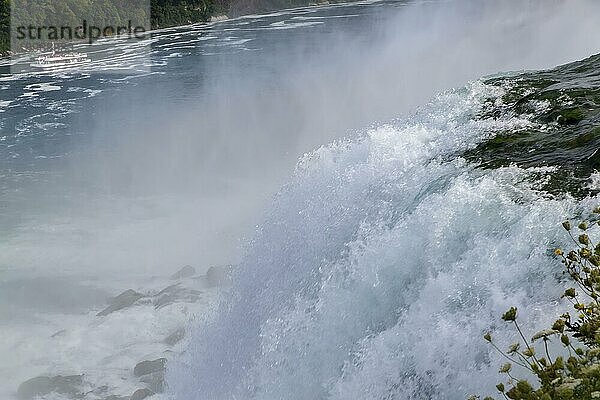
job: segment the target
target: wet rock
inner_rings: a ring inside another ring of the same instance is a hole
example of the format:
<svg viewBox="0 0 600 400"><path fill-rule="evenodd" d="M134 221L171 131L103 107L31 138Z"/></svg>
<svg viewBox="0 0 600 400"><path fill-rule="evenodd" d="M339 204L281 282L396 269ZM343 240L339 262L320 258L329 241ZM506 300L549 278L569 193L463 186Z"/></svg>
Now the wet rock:
<svg viewBox="0 0 600 400"><path fill-rule="evenodd" d="M61 375L52 377L42 376L30 379L22 383L17 390L17 397L21 400L29 400L41 396L47 395L51 393L56 393L66 395L73 398L79 398L84 397L81 388L83 381L83 375L59 376Z"/></svg>
<svg viewBox="0 0 600 400"><path fill-rule="evenodd" d="M178 280L188 278L193 276L197 273L196 272L195 268L189 265L186 265L181 269L171 276L170 279L174 280Z"/></svg>
<svg viewBox="0 0 600 400"><path fill-rule="evenodd" d="M134 392L129 399L130 400L142 400L154 394L155 393L146 388L142 388L144 389L139 389Z"/></svg>
<svg viewBox="0 0 600 400"><path fill-rule="evenodd" d="M157 309L176 302L197 302L200 298L201 292L196 290L188 289L180 285L182 284L176 284L169 286L162 290L154 296L153 303Z"/></svg>
<svg viewBox="0 0 600 400"><path fill-rule="evenodd" d="M151 390L156 393L162 393L164 390L165 371L156 372L141 376L139 380L147 385L147 388Z"/></svg>
<svg viewBox="0 0 600 400"><path fill-rule="evenodd" d="M162 342L170 346L173 346L182 340L185 336L185 328L181 327L183 328L179 328L167 336Z"/></svg>
<svg viewBox="0 0 600 400"><path fill-rule="evenodd" d="M174 294L182 290L183 290L183 288L180 283L177 283L172 285L168 286L160 291L154 296L156 297L160 297L164 295L170 294Z"/></svg>
<svg viewBox="0 0 600 400"><path fill-rule="evenodd" d="M138 363L134 368L134 375L137 377L141 377L152 373L163 372L165 371L166 363L167 362L166 358L160 358L155 360L146 360Z"/></svg>
<svg viewBox="0 0 600 400"><path fill-rule="evenodd" d="M206 279L207 283L211 286L219 286L228 284L230 281L232 269L232 266L214 266L210 267L206 273Z"/></svg>
<svg viewBox="0 0 600 400"><path fill-rule="evenodd" d="M147 385L147 388L156 393L160 393L164 391L164 383L166 364L167 360L164 358L160 358L155 360L146 360L137 364L134 369L134 375L139 378L139 380Z"/></svg>
<svg viewBox="0 0 600 400"><path fill-rule="evenodd" d="M184 289L178 284L176 284L167 287L159 292L154 298L153 303L156 308L160 308L172 303L176 301L180 292Z"/></svg>
<svg viewBox="0 0 600 400"><path fill-rule="evenodd" d="M145 296L133 290L130 289L123 292L117 296L110 300L110 304L108 307L98 313L97 316L105 316L116 311L132 306L132 305Z"/></svg>

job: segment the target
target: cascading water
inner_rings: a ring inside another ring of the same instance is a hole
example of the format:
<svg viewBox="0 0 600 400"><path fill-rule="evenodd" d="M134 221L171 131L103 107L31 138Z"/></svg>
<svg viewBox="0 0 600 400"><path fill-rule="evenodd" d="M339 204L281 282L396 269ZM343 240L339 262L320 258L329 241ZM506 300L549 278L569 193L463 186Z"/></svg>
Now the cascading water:
<svg viewBox="0 0 600 400"><path fill-rule="evenodd" d="M46 387L37 398L47 400L135 398L132 393L167 390L151 398L180 400L463 399L470 393L489 394L495 387L500 359L481 338L489 329L501 347L513 341L513 331L498 318L510 306L518 306L528 333L545 326L561 307L562 270L548 249L567 243L560 220L592 207L599 188L600 104L598 56L549 71L498 75L440 95L408 117L365 126L406 114L438 93L498 71L535 70L581 59L598 52L600 4L597 0L383 0L294 9L154 32L147 48L110 47L97 53L112 62L127 54L123 75L107 74L102 63L86 65L85 73L56 72L9 74L9 60L0 60L0 320L0 399L26 398L41 380L70 378L78 382L67 390ZM204 313L218 290L204 274L234 263L233 284L208 316ZM168 379L160 372L136 377L137 364L165 357ZM344 135L348 136L303 157L291 178L298 156ZM127 299L122 309L112 311L120 293ZM182 329L192 315L203 321Z"/></svg>
<svg viewBox="0 0 600 400"><path fill-rule="evenodd" d="M520 142L527 133L543 131L550 135L561 124L554 121L541 125L538 116L548 112L548 106L517 114L507 102L536 104L534 84L524 91L516 88L519 77L500 81L476 81L465 88L443 94L409 118L374 127L355 140L339 141L302 158L292 181L279 194L248 248L243 262L235 269L233 286L212 317L198 327L184 358L171 369L171 391L176 399L463 399L469 394L489 394L497 382L499 359L481 337L490 329L508 344L513 332L498 317L512 304L521 310L531 331L547 325L560 306L560 264L553 260L549 248L567 243L559 222L579 207L594 203L590 197L580 203L567 192L551 196L543 190L560 168L543 162L524 168L514 164L484 170L463 158L501 134Z"/></svg>

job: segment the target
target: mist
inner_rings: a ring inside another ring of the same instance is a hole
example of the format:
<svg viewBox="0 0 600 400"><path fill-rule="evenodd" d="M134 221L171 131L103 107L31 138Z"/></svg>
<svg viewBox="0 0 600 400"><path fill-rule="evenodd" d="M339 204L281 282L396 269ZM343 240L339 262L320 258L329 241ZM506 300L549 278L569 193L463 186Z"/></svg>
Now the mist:
<svg viewBox="0 0 600 400"><path fill-rule="evenodd" d="M41 373L84 373L102 383L111 382L125 395L130 395L139 383L131 377L131 368L144 357L170 355L163 339L205 304L172 304L173 309L156 307L149 301L103 319L97 315L109 298L129 288L149 296L176 282L169 277L186 264L196 267L197 276L186 282L192 289L210 266L239 265L244 259L273 204L273 197L293 178L299 158L335 141L350 141L365 134L366 129L414 113L443 92L489 75L548 68L587 57L600 51L600 3L596 0L451 0L445 1L367 2L289 10L261 16L247 16L212 24L161 30L155 34L143 59L152 72L111 74L99 69L88 74L16 78L1 84L20 95L0 105L18 104L1 110L0 128L15 140L6 153L18 161L3 170L1 219L4 233L0 246L0 323L7 337L0 349L0 395L14 393L16 384ZM236 326L246 327L242 312L239 325L226 325L233 340L245 332L235 332ZM184 389L194 390L196 377L182 380ZM527 235L516 236L507 248L529 240ZM527 215L522 208L506 209L508 215ZM544 216L553 205L544 203L536 212ZM492 202L498 192L490 191L490 210L498 209ZM325 228L313 240L327 241ZM443 111L428 118L444 120ZM295 222L293 217L280 219L282 224ZM248 284L251 298L258 287ZM323 186L317 197L332 188ZM479 220L482 232L488 226ZM338 302L334 292L330 304Z"/></svg>
<svg viewBox="0 0 600 400"><path fill-rule="evenodd" d="M95 97L72 122L72 132L83 132L83 139L72 142L71 156L60 166L61 178L56 184L36 189L35 218L23 218L35 226L23 227L5 243L2 257L21 271L32 269L44 275L111 276L125 286L140 276L165 275L188 263L204 269L212 265L235 264L273 195L289 179L300 156L336 139L356 136L366 127L407 114L438 93L489 74L549 67L586 57L598 51L600 4L593 1L547 1L487 0L380 3L380 7L364 6L369 12L357 19L343 5L330 7L330 13L345 17L335 30L306 14L274 14L264 19L285 24L313 22L312 26L287 30L245 17L208 27L194 27L182 37L232 36L243 34L252 39L244 45L253 51L207 55L193 52L193 73L175 61L169 73L134 78L117 90ZM158 39L175 35L178 31L170 30L157 34Z"/></svg>

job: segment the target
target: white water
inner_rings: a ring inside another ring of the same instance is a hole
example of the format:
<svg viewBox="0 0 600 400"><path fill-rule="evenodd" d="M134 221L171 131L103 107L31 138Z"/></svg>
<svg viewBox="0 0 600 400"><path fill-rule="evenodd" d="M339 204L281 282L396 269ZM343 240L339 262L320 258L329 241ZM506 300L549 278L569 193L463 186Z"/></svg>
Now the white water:
<svg viewBox="0 0 600 400"><path fill-rule="evenodd" d="M214 317L198 327L185 358L171 369L170 383L173 396L178 399L463 399L472 393L489 394L501 377L496 373L501 361L481 338L489 329L506 342L514 335L500 320L500 315L513 304L521 309L529 331L546 326L555 313L562 286L557 280L560 264L548 255L550 248L566 241L559 221L574 211L575 202L569 199L553 200L541 195L529 177L531 172L514 167L484 172L451 155L469 148L499 128L516 129L530 125L530 121L507 117L473 123L470 117L484 106L481 100L489 95L498 99L503 91L474 82L467 89L444 94L410 118L371 129L359 140L341 142L319 149L301 161L292 182L279 194L237 271L230 297L223 302Z"/></svg>
<svg viewBox="0 0 600 400"><path fill-rule="evenodd" d="M501 92L476 82L461 90L442 95L409 118L374 127L359 138L337 142L303 157L291 182L276 197L237 269L233 288L214 313L197 325L186 354L169 371L170 396L177 400L374 399L464 399L471 394L491 395L501 376L497 373L501 360L481 337L492 330L503 346L514 340L514 332L499 319L509 306L518 306L527 330L532 333L547 325L563 306L557 302L561 292L560 264L549 255L552 247L568 244L559 222L579 207L590 208L593 198L579 204L571 198L553 199L539 193L534 171L512 167L482 172L455 155L502 129L518 129L531 123L506 115L498 120L474 122L469 118L483 107L482 98L495 96L499 108ZM487 6L473 7L473 2L447 2L431 15L411 6L387 31L393 38L370 63L375 66L365 81L350 82L356 96L379 94L377 76L384 76L387 86L399 82L412 96L404 95L404 101L387 103L387 107L407 107L430 89L495 68L538 68L582 58L597 51L597 46L581 38L597 36L590 2L485 2ZM392 70L378 70L377 65L401 65L396 81ZM415 63L387 63L402 57ZM403 82L406 77L423 78Z"/></svg>
<svg viewBox="0 0 600 400"><path fill-rule="evenodd" d="M128 288L145 291L169 285L168 275L188 262L202 270L213 263L236 262L238 237L252 226L267 199L300 153L351 129L404 113L442 90L499 70L549 67L598 52L597 1L527 1L504 1L426 2L387 8L387 18L370 17L346 33L330 21L356 18L357 13L303 24L292 17L334 11L336 7L280 12L274 26L266 15L226 22L222 31L206 33L204 26L163 32L172 39L154 47L155 74L147 80L140 76L88 82L89 77L53 77L48 84L25 86L5 109L33 109L45 99L61 98L47 108L79 115L83 132L111 144L109 153L99 144L70 162L73 175L107 188L142 193L167 192L167 199L100 197L78 210L26 219L18 231L3 240L2 263L5 285L21 293L3 292L3 303L19 317L2 317L0 398L11 397L20 383L36 375L85 374L91 386L110 385L108 393L87 395L92 399L110 394L127 396L142 385L131 373L136 362L161 356L174 357L185 345L169 350L160 341L187 318L204 312L204 305L176 305L159 311L145 304L99 320L95 315L108 297ZM471 89L443 96L413 118L373 129L361 139L330 145L303 159L294 178L276 199L253 242L249 244L230 297L210 320L198 326L183 364L171 367L169 383L176 399L292 399L463 398L466 393L488 391L496 381L498 361L480 339L509 305L534 305L527 311L541 317L559 290L549 271L558 267L543 254L553 239L565 239L556 223L576 206L572 200L552 201L540 197L524 180L528 172L513 168L483 173L455 158L453 153L473 145L497 126L521 126L528 121L467 122L488 89L476 83ZM256 64L213 62L205 74L200 67L219 51L259 54ZM18 122L18 135L47 138L53 126L36 122L42 114ZM182 89L199 82L215 89L205 103ZM72 105L97 97L100 113ZM206 194L222 184L227 194L213 198ZM355 6L361 15L381 5ZM110 94L118 86L126 96L120 101ZM123 128L119 110L134 120ZM14 275L33 280L21 288ZM260 31L279 35L261 39ZM34 206L24 217L38 216ZM60 184L50 194L62 194Z"/></svg>

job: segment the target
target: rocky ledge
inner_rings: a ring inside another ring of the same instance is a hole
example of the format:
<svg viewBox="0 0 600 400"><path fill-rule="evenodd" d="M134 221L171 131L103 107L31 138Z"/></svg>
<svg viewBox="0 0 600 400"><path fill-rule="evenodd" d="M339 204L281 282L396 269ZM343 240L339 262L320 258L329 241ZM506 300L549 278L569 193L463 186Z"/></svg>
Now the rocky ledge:
<svg viewBox="0 0 600 400"><path fill-rule="evenodd" d="M159 356L152 358L140 358L129 370L122 371L119 380L128 384L121 387L115 380L108 382L100 380L103 374L74 371L70 374L49 374L33 377L21 383L16 390L16 399L21 400L69 399L96 400L142 400L148 398L160 398L166 387L165 376L168 360L182 351L186 337L185 325L194 312L202 309L193 306L213 295L215 289L229 284L232 267L212 267L203 275L199 275L192 266L187 265L164 280L168 284L158 289L139 290L128 289L107 300L107 306L91 316L90 326L101 326L105 321L126 320L129 315L153 315L153 326L160 326L162 316L172 318L172 314L169 310L162 312L163 307L184 307L180 326L165 332L164 336L144 348L155 348L150 353ZM112 354L107 354L105 360L119 357L128 351L116 344ZM70 334L68 329L62 329L51 336L56 341ZM188 305L192 313L188 315ZM89 347L95 343L88 343Z"/></svg>

